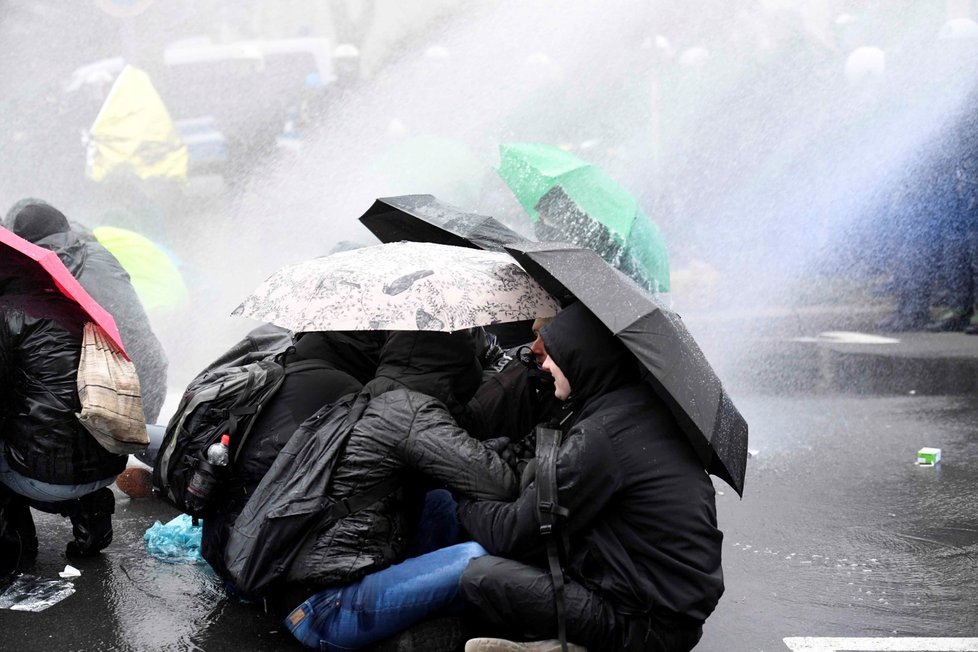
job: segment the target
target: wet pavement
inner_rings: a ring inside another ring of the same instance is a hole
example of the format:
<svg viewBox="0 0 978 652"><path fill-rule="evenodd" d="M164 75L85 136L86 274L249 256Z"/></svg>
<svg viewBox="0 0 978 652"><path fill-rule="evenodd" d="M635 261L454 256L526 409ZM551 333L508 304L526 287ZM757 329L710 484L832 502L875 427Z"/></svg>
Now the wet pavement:
<svg viewBox="0 0 978 652"><path fill-rule="evenodd" d="M744 500L717 481L719 519L725 533L724 561L727 589L696 650L734 652L786 650L785 637L978 637L978 396L972 393L943 396L923 393L878 396L827 391L776 396L770 393L734 394L751 427L751 447L757 454L749 460ZM115 524L116 540L103 557L73 564L82 571L74 594L39 614L0 610L0 648L23 650L213 650L301 649L258 607L228 600L207 567L168 564L146 556L142 535L156 520L169 521L177 512L154 500L133 501L119 494ZM62 550L71 533L66 519L37 514L42 553L30 573L55 578L66 562ZM943 449L943 460L933 469L915 466L915 452L926 445Z"/></svg>
<svg viewBox="0 0 978 652"><path fill-rule="evenodd" d="M707 625L699 650L785 650L784 637L955 637L978 636L978 459L978 397L941 397L925 396L857 397L836 395L813 398L742 398L738 403L751 425L751 446L759 452L749 463L745 498L741 501L728 489L717 499L720 524L725 533L724 560L727 592ZM916 451L923 446L941 447L944 459L933 468L915 466Z"/></svg>

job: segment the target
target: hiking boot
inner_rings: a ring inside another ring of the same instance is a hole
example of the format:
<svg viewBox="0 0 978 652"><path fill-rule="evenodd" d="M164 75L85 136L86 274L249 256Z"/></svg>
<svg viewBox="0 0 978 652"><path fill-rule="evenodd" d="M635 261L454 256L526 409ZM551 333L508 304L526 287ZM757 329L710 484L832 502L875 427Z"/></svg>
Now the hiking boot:
<svg viewBox="0 0 978 652"><path fill-rule="evenodd" d="M67 513L71 521L74 539L66 545L66 554L70 557L90 557L98 554L111 543L113 535L111 518L114 512L115 498L108 486L79 498L72 506Z"/></svg>
<svg viewBox="0 0 978 652"><path fill-rule="evenodd" d="M503 639L489 638L478 638L467 641L464 648L465 652L561 652L561 642L557 639L529 642L515 642ZM568 642L567 647L569 652L588 652L585 647Z"/></svg>
<svg viewBox="0 0 978 652"><path fill-rule="evenodd" d="M136 499L151 497L153 488L152 481L152 471L143 467L134 466L125 469L116 479L116 486L124 493L131 498Z"/></svg>

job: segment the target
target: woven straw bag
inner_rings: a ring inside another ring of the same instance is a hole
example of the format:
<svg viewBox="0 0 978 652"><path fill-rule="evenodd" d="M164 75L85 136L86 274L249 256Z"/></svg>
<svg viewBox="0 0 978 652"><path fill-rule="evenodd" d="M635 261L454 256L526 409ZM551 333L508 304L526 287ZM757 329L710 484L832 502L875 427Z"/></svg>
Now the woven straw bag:
<svg viewBox="0 0 978 652"><path fill-rule="evenodd" d="M125 454L140 452L148 446L149 440L142 404L140 386L135 367L95 323L89 322L85 326L77 379L78 392L82 410L77 416L82 425L92 434L102 447L112 453Z"/></svg>

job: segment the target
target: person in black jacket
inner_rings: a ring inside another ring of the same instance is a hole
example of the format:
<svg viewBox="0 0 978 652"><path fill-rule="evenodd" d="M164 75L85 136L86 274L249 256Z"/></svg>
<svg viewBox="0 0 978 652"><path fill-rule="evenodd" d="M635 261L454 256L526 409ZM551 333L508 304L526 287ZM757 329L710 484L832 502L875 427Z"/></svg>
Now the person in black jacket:
<svg viewBox="0 0 978 652"><path fill-rule="evenodd" d="M559 313L540 333L547 358L542 366L554 376L555 396L564 402L563 440L556 457L556 503L569 512L558 524L567 545L563 558L567 638L591 649L689 651L701 637L702 624L713 611L724 589L721 562L722 533L717 529L714 487L669 409L645 381L637 359L581 304L574 304ZM491 554L472 560L461 578L462 595L492 633L518 639L552 639L558 634L555 599L538 508L539 467L535 478L514 502L460 499L458 512L462 527ZM466 651L559 649L559 642L524 644L489 638L469 640Z"/></svg>
<svg viewBox="0 0 978 652"><path fill-rule="evenodd" d="M420 522L428 493L441 487L479 498L512 499L518 487L515 473L494 449L469 436L455 421L482 380L477 333L391 332L384 344L375 378L368 382L357 399L359 414L330 473L326 491L334 504L366 503L343 516L304 528L313 534L300 542L282 541L279 545L295 553L277 587L264 596L273 609L285 608L287 628L306 646L327 649L355 649L394 635L430 617L449 604L458 604L458 577L470 558L484 552L478 545L432 537L428 546L411 547L419 530L434 529ZM292 502L309 500L296 485L300 478L318 478L326 472L317 466L325 457L300 455L327 435L300 437L298 433L290 439L232 527L226 561L230 570L247 572L246 550L256 536L252 527L265 521L263 510L274 504L276 511ZM261 537L263 552L271 550L272 535ZM404 561L409 552L418 556Z"/></svg>
<svg viewBox="0 0 978 652"><path fill-rule="evenodd" d="M65 550L69 556L92 556L111 543L114 496L108 487L125 466L127 457L107 452L75 417L81 408L76 387L84 324L89 320L77 304L63 296L45 274L33 274L8 254L0 256L0 564L6 572L37 555L38 541L30 507L70 517L74 537Z"/></svg>
<svg viewBox="0 0 978 652"><path fill-rule="evenodd" d="M39 200L28 199L17 203L7 214L4 225L16 234L37 245L56 252L61 260L92 298L110 313L115 321L127 353L134 364L139 378L144 415L149 423L155 423L166 397L168 360L161 343L153 332L149 319L132 285L128 274L115 257L89 234L73 229L64 215L55 208Z"/></svg>
<svg viewBox="0 0 978 652"><path fill-rule="evenodd" d="M317 332L299 333L285 359L286 365L309 360L319 364L287 374L282 385L256 418L248 438L237 454L233 477L226 492L220 497L221 503L203 522L201 545L202 556L220 576L227 578L228 574L224 562L224 553L230 527L275 460L278 454L302 422L321 408L348 394L358 392L375 374L384 332Z"/></svg>

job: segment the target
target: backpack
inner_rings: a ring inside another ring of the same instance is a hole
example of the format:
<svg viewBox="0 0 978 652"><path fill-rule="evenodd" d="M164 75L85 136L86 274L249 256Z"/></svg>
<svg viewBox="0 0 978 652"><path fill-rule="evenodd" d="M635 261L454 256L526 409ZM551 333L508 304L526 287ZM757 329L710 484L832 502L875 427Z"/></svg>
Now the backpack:
<svg viewBox="0 0 978 652"><path fill-rule="evenodd" d="M237 591L244 596L259 596L276 583L286 572L307 540L325 531L338 520L369 506L397 490L402 481L398 476L388 478L351 497L336 502L329 493L333 470L345 450L348 439L371 399L369 389L356 394L350 394L323 408L303 422L280 453L232 525L225 551L225 565Z"/></svg>
<svg viewBox="0 0 978 652"><path fill-rule="evenodd" d="M322 360L305 360L286 363L284 358L295 350L291 346L286 349L264 354L263 359L252 353L252 361L234 366L211 365L189 384L174 414L167 425L153 472L154 491L169 504L194 517L205 516L211 507L220 503L218 497L230 482L237 451L242 450L257 417L279 389L288 374L300 371L330 367ZM230 467L215 467L207 463L205 454L208 447L221 439L224 434L230 435ZM188 486L198 468L203 473L219 475L208 480L216 486L216 491L202 502L199 495L188 501Z"/></svg>

